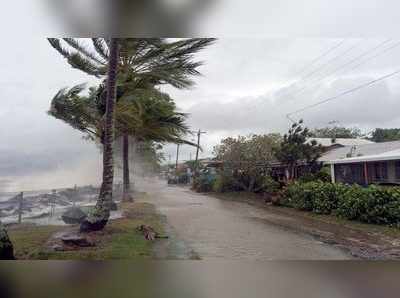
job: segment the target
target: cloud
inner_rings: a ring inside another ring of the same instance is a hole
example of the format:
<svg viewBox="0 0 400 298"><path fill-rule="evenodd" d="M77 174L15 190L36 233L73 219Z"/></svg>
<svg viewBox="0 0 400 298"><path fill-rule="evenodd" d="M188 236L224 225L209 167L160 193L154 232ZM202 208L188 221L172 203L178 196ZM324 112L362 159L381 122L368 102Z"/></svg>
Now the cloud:
<svg viewBox="0 0 400 298"><path fill-rule="evenodd" d="M372 60L356 70L336 74L320 82L320 78L329 73L336 67L351 60L380 43L384 39L373 39L363 40L359 48L337 60L305 81L304 76L331 59L340 52L334 52L310 67L309 63L341 39L244 38L219 39L216 44L200 54L199 58L206 62L201 68L202 76L196 78L197 86L191 90L178 90L165 86L161 88L170 93L182 111L190 114L188 122L193 130L201 129L208 132L201 137L204 150L199 156L208 158L212 153L212 148L224 137L256 133L285 132L290 124L285 115L291 112L354 87L400 67L399 52L392 51ZM4 186L10 180L9 188L44 186L56 187L98 181L101 173L101 155L95 145L82 139L80 133L58 120L49 117L46 113L51 99L60 88L83 82L95 84L96 80L68 66L63 58L49 46L44 38L28 36L22 40L12 35L9 41L14 47L5 47L1 56L0 95L2 99L2 107L0 113L0 138L4 140L0 144L0 178ZM335 119L344 125L356 125L365 128L392 126L400 126L398 114L400 87L397 76L388 80L296 115L297 119L304 118L308 127L323 126ZM181 160L187 160L195 155L195 149L184 145L181 149ZM165 148L166 156L171 155L171 161L175 160L176 146L170 145ZM361 39L345 40L342 51ZM305 88L304 92L296 94L296 90Z"/></svg>

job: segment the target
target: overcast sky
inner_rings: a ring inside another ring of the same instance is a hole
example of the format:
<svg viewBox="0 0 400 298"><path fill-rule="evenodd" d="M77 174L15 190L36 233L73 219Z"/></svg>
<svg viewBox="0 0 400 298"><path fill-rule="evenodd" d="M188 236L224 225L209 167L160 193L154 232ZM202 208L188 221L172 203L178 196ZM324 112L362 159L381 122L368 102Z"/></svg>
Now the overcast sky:
<svg viewBox="0 0 400 298"><path fill-rule="evenodd" d="M201 129L207 132L202 138L202 145L205 150L200 157L210 156L213 148L223 137L256 133L285 132L289 124L286 114L331 97L400 69L400 38L389 39L381 34L364 34L370 38L350 38L343 33L345 23L348 29L351 18L345 13L342 22L328 13L327 7L310 0L313 18L307 18L309 11L302 8L288 9L287 1L281 1L265 13L272 18L267 21L278 25L283 21L276 16L285 14L285 21L291 16L293 20L288 29L299 27L308 28L318 23L324 24L319 30L327 35L310 38L274 37L268 34L255 37L250 33L254 29L248 17L248 23L237 22L239 37L220 38L217 43L198 56L206 63L200 70L204 76L196 78L196 88L184 91L163 87L175 99L180 110L189 114L188 122L193 130ZM63 123L50 117L46 113L52 96L61 88L83 82L95 84L96 80L70 67L48 44L45 38L46 34L21 34L24 29L18 25L7 28L7 41L2 48L0 58L0 94L3 102L0 111L0 183L0 191L80 185L91 183L98 183L101 172L101 157L95 145L82 139L82 135ZM337 121L344 126L359 126L364 132L376 127L400 127L400 74L314 108L291 116L296 119L303 118L309 127L327 126L329 121ZM371 8L377 1L352 1L352 5L366 3L355 27L363 23L369 28L372 19L379 17L379 25L394 22L392 10L388 10L385 15L373 14L381 11L382 7ZM185 146L181 149L181 160L188 160L195 150ZM227 17L240 16L240 5L226 11ZM166 146L165 154L175 160L176 146ZM31 26L42 31L46 22L38 22ZM254 15L258 22L263 21L262 10ZM30 12L25 8L19 11L21 17L28 16ZM3 29L11 17L6 15L2 22ZM338 1L338 9L345 8L344 2Z"/></svg>

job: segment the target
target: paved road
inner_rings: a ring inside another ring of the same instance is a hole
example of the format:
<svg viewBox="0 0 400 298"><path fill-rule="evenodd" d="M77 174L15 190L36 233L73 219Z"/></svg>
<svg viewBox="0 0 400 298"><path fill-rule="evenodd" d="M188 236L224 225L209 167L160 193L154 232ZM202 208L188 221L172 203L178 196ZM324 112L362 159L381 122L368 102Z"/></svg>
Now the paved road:
<svg viewBox="0 0 400 298"><path fill-rule="evenodd" d="M197 253L201 259L223 259L234 260L238 259L251 260L297 260L301 259L312 260L319 260L350 259L349 255L337 248L318 241L310 236L295 233L267 222L268 218L278 216L269 214L266 210L240 202L220 200L207 195L194 193L188 189L174 186L168 186L163 182L148 181L141 184L140 188L149 194L149 200L157 206L159 211L167 216L168 222L172 227L178 238Z"/></svg>

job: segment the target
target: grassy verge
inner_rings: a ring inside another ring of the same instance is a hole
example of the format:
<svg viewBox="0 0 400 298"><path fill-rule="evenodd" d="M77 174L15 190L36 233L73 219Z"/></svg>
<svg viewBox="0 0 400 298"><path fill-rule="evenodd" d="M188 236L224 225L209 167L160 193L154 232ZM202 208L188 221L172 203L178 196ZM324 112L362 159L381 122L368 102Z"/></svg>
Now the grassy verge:
<svg viewBox="0 0 400 298"><path fill-rule="evenodd" d="M154 242L145 240L143 235L135 229L139 226L143 224L152 226L158 233L163 234L163 228L162 215L157 213L154 205L146 203L134 203L130 204L123 204L119 207L124 211L125 218L111 220L103 231L96 232L90 234L91 239L95 240L96 246L88 248L80 248L79 250L58 252L50 250L47 242L54 233L65 230L67 227L57 226L26 226L28 225L10 227L8 232L14 246L15 254L18 259L56 259L77 260L88 259L92 260L123 259L152 258Z"/></svg>

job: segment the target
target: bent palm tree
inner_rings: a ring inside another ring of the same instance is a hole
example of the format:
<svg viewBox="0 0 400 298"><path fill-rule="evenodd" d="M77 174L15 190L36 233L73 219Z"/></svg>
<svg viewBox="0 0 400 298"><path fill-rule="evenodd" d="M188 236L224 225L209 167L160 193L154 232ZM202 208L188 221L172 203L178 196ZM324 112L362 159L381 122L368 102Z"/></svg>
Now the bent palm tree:
<svg viewBox="0 0 400 298"><path fill-rule="evenodd" d="M103 229L109 219L112 201L113 183L114 172L113 163L113 152L114 130L114 105L116 97L116 83L118 66L119 48L118 41L116 38L112 38L110 42L110 50L107 80L107 96L106 101L105 124L104 138L103 145L104 149L103 154L103 175L101 188L99 198L97 201L94 211L89 214L89 215L81 225L81 231L90 231Z"/></svg>
<svg viewBox="0 0 400 298"><path fill-rule="evenodd" d="M103 145L103 175L100 193L95 207L84 222L81 225L81 231L85 232L90 231L103 229L109 218L112 200L113 180L114 173L113 166L113 152L114 130L114 106L116 95L116 84L118 64L119 50L118 39L112 38L110 42L110 49L107 76L107 94L105 103L106 107L104 117L104 133L102 141ZM82 129L91 130L90 126L93 122L95 116L88 112L83 114L73 115L75 114L69 114L67 109L67 116L75 127ZM56 96L67 95L73 98L73 103L72 107L76 110L86 110L85 102L78 101L78 93L84 89L82 85L75 87L68 91L62 90ZM53 101L50 113L54 112L60 104ZM79 62L83 61L78 59ZM73 56L76 58L79 56Z"/></svg>
<svg viewBox="0 0 400 298"><path fill-rule="evenodd" d="M174 42L170 42L162 38L142 39L126 38L128 39L120 39L120 48L118 79L119 83L127 86L127 92L140 88L144 85L150 85L154 86L162 84L169 84L177 88L188 88L194 84L190 77L200 74L197 69L202 63L193 61L195 53L200 51L214 42L214 39L194 38L196 39L185 39ZM110 44L107 40L100 38L94 38L91 40L94 51L83 45L79 40L71 38L58 39L50 37L49 42L68 62L73 67L81 70L86 73L100 78L105 75L107 67L107 60L110 54ZM123 197L128 197L129 185L128 175L125 175L124 188L125 193ZM127 134L123 139L125 148L129 148L129 139ZM129 173L129 168L126 168L124 172ZM128 149L123 152L128 153Z"/></svg>
<svg viewBox="0 0 400 298"><path fill-rule="evenodd" d="M153 88L149 90L141 90L137 89L134 95L125 96L121 92L117 92L121 95L117 100L115 111L115 117L116 139L123 138L127 135L132 137L138 142L145 142L149 141L159 143L183 143L194 146L198 145L184 140L184 136L188 133L188 128L185 123L187 115L176 111L176 107L170 96ZM102 85L98 88L90 88L88 97L79 95L85 89L84 85L78 85L70 89L63 89L58 92L52 101L49 113L52 116L65 122L74 128L83 132L92 140L100 140L104 145L104 121L103 116L105 111L103 87ZM123 152L123 174L129 182L129 173L126 173L126 168L129 168L129 152ZM129 196L126 200L132 200ZM130 97L134 96L135 100Z"/></svg>

